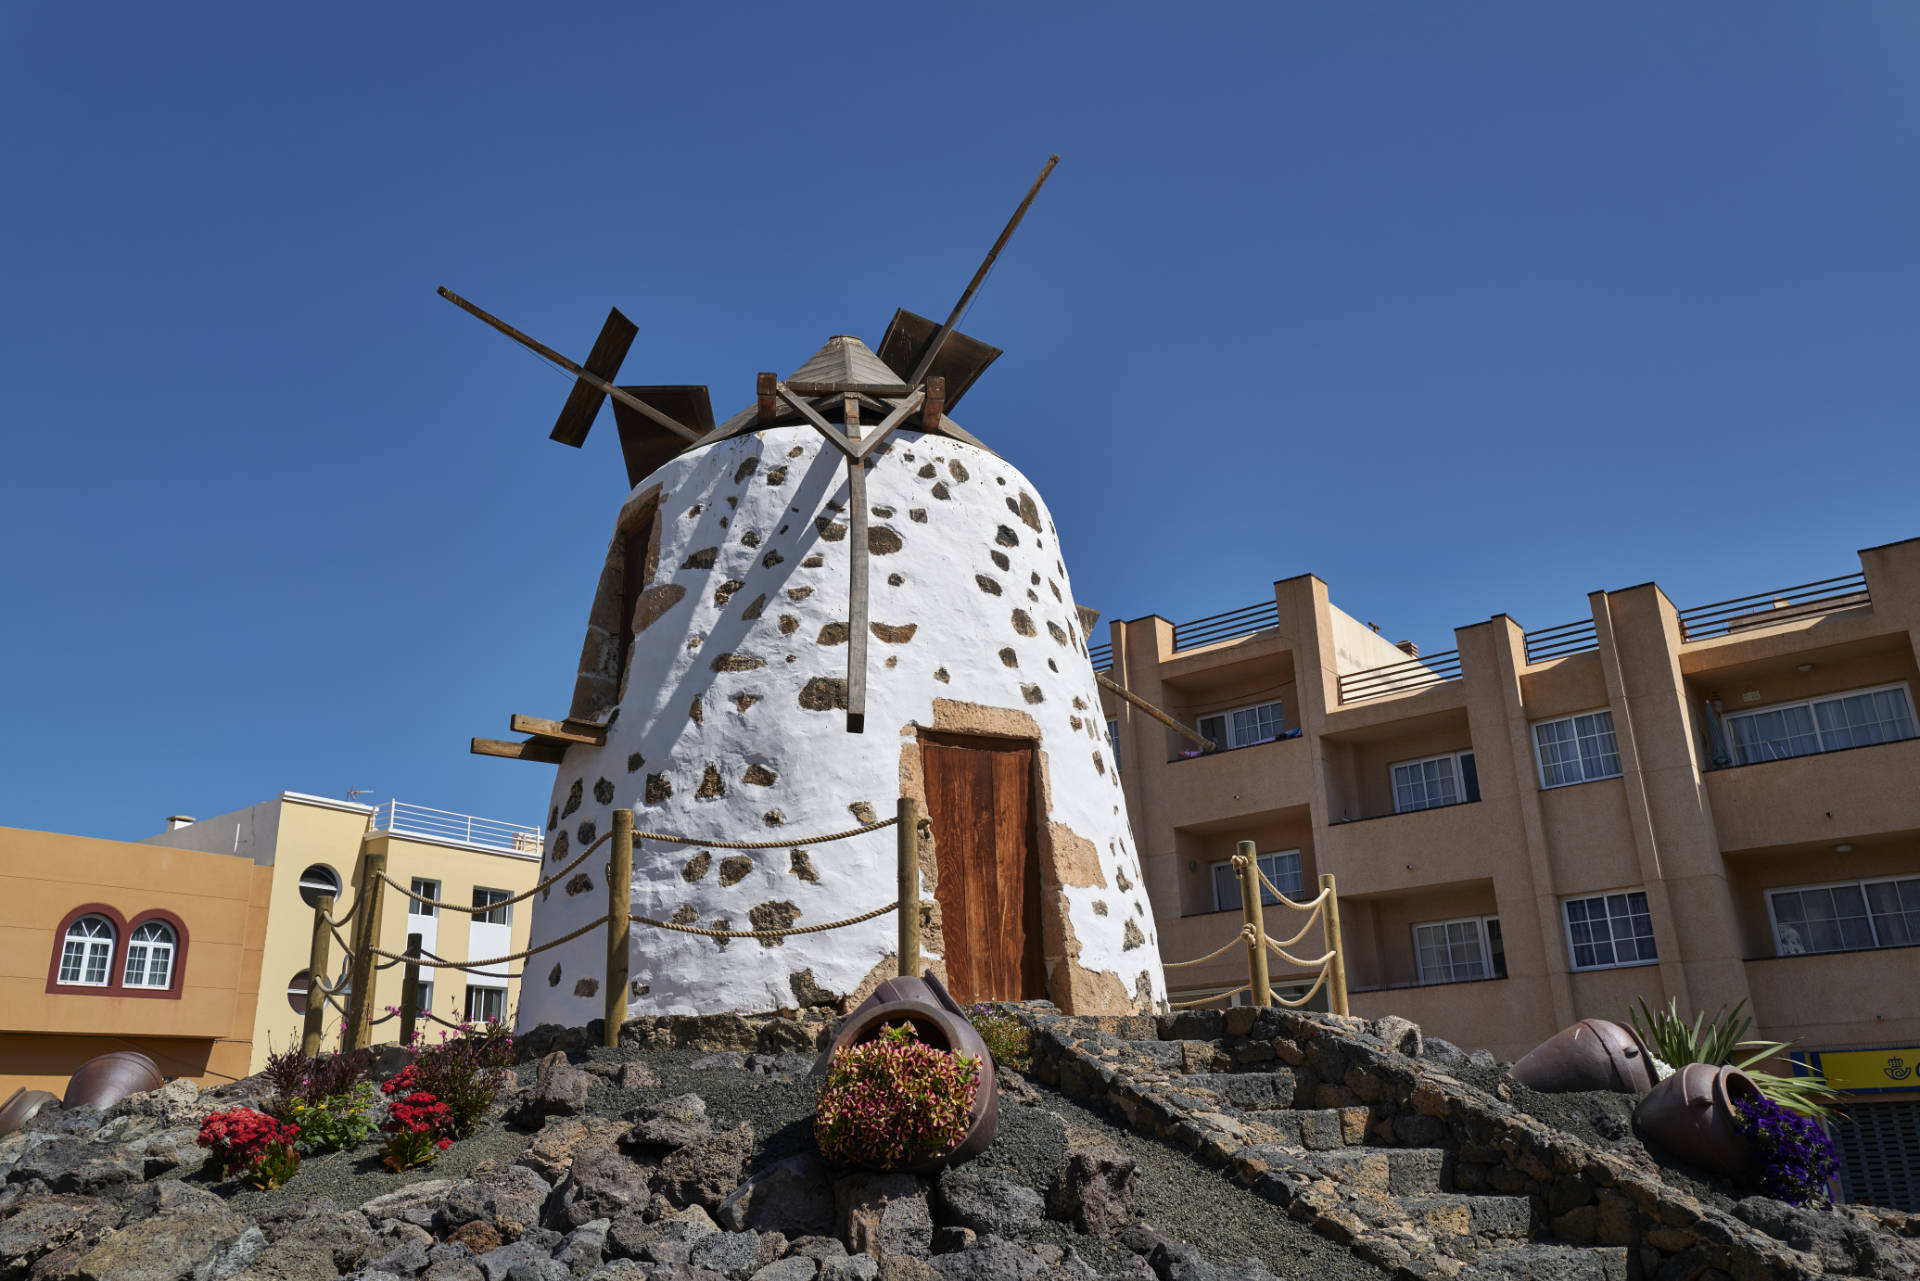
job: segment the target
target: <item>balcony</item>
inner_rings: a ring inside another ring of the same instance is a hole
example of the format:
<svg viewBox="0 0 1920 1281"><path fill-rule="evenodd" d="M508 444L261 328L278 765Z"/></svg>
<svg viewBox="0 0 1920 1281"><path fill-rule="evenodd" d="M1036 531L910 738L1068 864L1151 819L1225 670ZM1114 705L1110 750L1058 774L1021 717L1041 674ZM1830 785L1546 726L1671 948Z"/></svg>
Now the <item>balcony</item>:
<svg viewBox="0 0 1920 1281"><path fill-rule="evenodd" d="M1883 1029L1888 1037L1905 1036L1920 1022L1920 991L1911 980L1920 962L1920 947L1900 947L1861 951L1835 952L1749 959L1745 962L1757 1035L1770 1039L1791 1040L1810 1048L1858 1041L1862 1028Z"/></svg>
<svg viewBox="0 0 1920 1281"><path fill-rule="evenodd" d="M1455 804L1329 825L1320 870L1338 875L1342 894L1385 894L1422 887L1485 878L1494 870L1489 854L1496 844L1488 834L1489 813L1482 800Z"/></svg>
<svg viewBox="0 0 1920 1281"><path fill-rule="evenodd" d="M1338 678L1339 702L1343 705L1408 693L1435 685L1459 680L1461 675L1459 651L1455 650L1344 674Z"/></svg>
<svg viewBox="0 0 1920 1281"><path fill-rule="evenodd" d="M1174 828L1231 821L1278 809L1307 805L1312 795L1311 761L1304 738L1297 736L1171 761L1162 777L1161 820Z"/></svg>
<svg viewBox="0 0 1920 1281"><path fill-rule="evenodd" d="M1825 841L1888 832L1920 830L1920 791L1912 783L1920 774L1920 738L1719 769L1706 774L1704 781L1722 851L1727 852Z"/></svg>
<svg viewBox="0 0 1920 1281"><path fill-rule="evenodd" d="M538 861L542 857L543 837L539 828L441 810L391 800L376 808L370 820L370 830L386 832L393 836L512 855Z"/></svg>
<svg viewBox="0 0 1920 1281"><path fill-rule="evenodd" d="M1864 573L1856 573L1683 610L1678 613L1683 643L1743 633L1872 604Z"/></svg>

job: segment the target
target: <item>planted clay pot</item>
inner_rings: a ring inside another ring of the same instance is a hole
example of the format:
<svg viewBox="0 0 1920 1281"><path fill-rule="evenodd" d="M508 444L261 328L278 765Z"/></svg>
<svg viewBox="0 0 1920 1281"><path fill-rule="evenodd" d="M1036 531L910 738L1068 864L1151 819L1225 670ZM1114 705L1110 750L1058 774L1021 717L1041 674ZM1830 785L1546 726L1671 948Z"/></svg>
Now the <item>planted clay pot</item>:
<svg viewBox="0 0 1920 1281"><path fill-rule="evenodd" d="M62 1107L66 1109L89 1107L103 1110L133 1094L154 1090L164 1083L164 1078L153 1060L137 1052L121 1051L99 1056L87 1061L70 1078Z"/></svg>
<svg viewBox="0 0 1920 1281"><path fill-rule="evenodd" d="M1655 1086L1654 1069L1646 1047L1632 1028L1609 1020L1588 1018L1559 1032L1514 1064L1511 1074L1523 1086L1543 1093L1606 1091L1644 1095Z"/></svg>
<svg viewBox="0 0 1920 1281"><path fill-rule="evenodd" d="M975 1157L991 1143L997 1127L998 1102L994 1060L968 1018L937 978L930 974L924 978L900 977L883 982L848 1018L821 1059L819 1070L823 1075L832 1058L846 1048L879 1039L887 1025L911 1024L919 1040L933 1047L979 1060L976 1076L978 1087L971 1111L971 1123L963 1139L947 1152L897 1169L912 1173L928 1173Z"/></svg>
<svg viewBox="0 0 1920 1281"><path fill-rule="evenodd" d="M58 1097L50 1092L42 1090L30 1090L22 1088L16 1090L0 1108L0 1137L17 1131L29 1120L49 1105L58 1106Z"/></svg>
<svg viewBox="0 0 1920 1281"><path fill-rule="evenodd" d="M1757 1084L1735 1067L1691 1064L1680 1067L1636 1104L1634 1122L1644 1139L1682 1161L1719 1174L1739 1184L1753 1184L1761 1173L1758 1155L1740 1133L1736 1102L1761 1096Z"/></svg>

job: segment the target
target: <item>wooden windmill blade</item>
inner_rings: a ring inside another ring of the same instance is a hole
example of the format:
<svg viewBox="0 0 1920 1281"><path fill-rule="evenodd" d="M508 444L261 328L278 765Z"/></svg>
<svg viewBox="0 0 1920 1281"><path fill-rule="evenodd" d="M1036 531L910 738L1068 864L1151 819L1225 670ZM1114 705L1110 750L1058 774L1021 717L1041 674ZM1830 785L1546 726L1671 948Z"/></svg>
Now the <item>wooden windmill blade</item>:
<svg viewBox="0 0 1920 1281"><path fill-rule="evenodd" d="M927 374L944 378L947 391L945 407L952 408L976 380L1003 353L1001 349L982 342L956 330L949 333ZM883 337L877 354L884 363L904 380L909 377L933 342L940 328L938 323L904 309L897 309Z"/></svg>
<svg viewBox="0 0 1920 1281"><path fill-rule="evenodd" d="M609 383L616 375L638 332L637 326L616 308L612 308L596 339L583 367L601 383ZM603 390L584 379L577 379L550 433L550 439L578 448L584 444L594 420L607 395Z"/></svg>
<svg viewBox="0 0 1920 1281"><path fill-rule="evenodd" d="M688 447L688 442L640 413L621 400L615 398L613 408L629 485L635 485ZM704 385L654 385L650 386L621 386L619 390L652 406L703 435L712 431L715 422L708 388Z"/></svg>

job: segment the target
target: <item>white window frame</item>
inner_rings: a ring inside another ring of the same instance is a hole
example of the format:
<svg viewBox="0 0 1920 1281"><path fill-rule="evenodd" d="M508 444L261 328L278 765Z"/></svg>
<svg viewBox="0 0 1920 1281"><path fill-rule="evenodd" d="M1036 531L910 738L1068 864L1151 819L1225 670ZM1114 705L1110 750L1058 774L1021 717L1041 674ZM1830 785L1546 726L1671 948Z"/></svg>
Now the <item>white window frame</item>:
<svg viewBox="0 0 1920 1281"><path fill-rule="evenodd" d="M1214 911L1237 911L1242 909L1242 903L1222 904L1220 868L1231 868L1231 859L1215 861L1209 864L1209 875ZM1262 863L1270 859L1279 859L1291 856L1293 860L1292 876L1302 884L1293 891L1298 894L1304 891L1304 881L1300 861L1300 849L1296 849L1256 852L1256 861ZM1276 868L1262 867L1275 885L1284 888L1284 883ZM1263 884L1261 888L1261 899L1263 906L1276 906L1277 902ZM1228 881L1235 887L1234 898L1239 898L1237 874Z"/></svg>
<svg viewBox="0 0 1920 1281"><path fill-rule="evenodd" d="M1122 756L1119 735L1119 723L1117 718L1107 718L1105 722L1106 726L1108 743L1113 759L1114 770L1117 774L1122 769Z"/></svg>
<svg viewBox="0 0 1920 1281"><path fill-rule="evenodd" d="M1392 793L1395 813L1407 813L1436 808L1442 808L1469 802L1461 759L1475 755L1472 747L1425 757L1388 763L1389 785ZM1456 799L1449 802L1417 805L1403 809L1395 771L1405 767L1421 766L1445 760L1451 768Z"/></svg>
<svg viewBox="0 0 1920 1281"><path fill-rule="evenodd" d="M1195 726L1202 736L1213 739L1225 751L1279 740L1285 732L1285 722L1283 700L1274 699L1196 716ZM1240 741L1234 727L1234 716L1244 712L1257 712L1270 707L1275 709L1274 720L1278 727L1271 737ZM1205 721L1219 719L1222 728L1218 734L1208 734L1205 728Z"/></svg>
<svg viewBox="0 0 1920 1281"><path fill-rule="evenodd" d="M56 972L56 985L75 987L106 987L111 986L115 954L118 943L117 929L109 918L97 913L88 913L71 922L62 936L61 960ZM104 927L104 934L88 932L76 936L75 931L88 922L97 922ZM102 947L105 953L98 966L100 976L97 980L86 977ZM73 977L67 977L71 958Z"/></svg>
<svg viewBox="0 0 1920 1281"><path fill-rule="evenodd" d="M477 908L487 906L487 911L473 913L472 923L512 926L512 904L508 901L514 896L506 890L477 886L473 890L473 906ZM496 897L483 900L483 895Z"/></svg>
<svg viewBox="0 0 1920 1281"><path fill-rule="evenodd" d="M146 920L130 931L122 967L122 986L129 989L166 990L172 986L178 947L178 932L164 920ZM156 967L164 966L159 982L152 981ZM162 937L141 938L151 931L158 931ZM136 956L140 963L138 981L135 976Z"/></svg>
<svg viewBox="0 0 1920 1281"><path fill-rule="evenodd" d="M503 985L498 986L468 982L464 1008L467 1021L478 1022L493 1018L499 1021L504 1021L506 1016L506 1000L507 988ZM483 992L496 994L499 1007L498 1013L494 1015L475 1014L475 994Z"/></svg>
<svg viewBox="0 0 1920 1281"><path fill-rule="evenodd" d="M1583 965L1578 962L1569 909L1573 903L1588 903L1598 900L1605 906L1605 900L1616 895L1630 896L1636 894L1648 898L1644 887L1626 887L1611 889L1595 893L1570 895L1560 899L1560 913L1570 970L1584 972L1659 964L1657 936L1652 930L1650 904L1648 899L1649 937L1653 944L1655 955L1649 958L1638 958L1628 961L1616 960ZM1607 917L1609 928L1608 945L1614 947L1617 956L1617 941L1611 933L1612 915L1608 908Z"/></svg>
<svg viewBox="0 0 1920 1281"><path fill-rule="evenodd" d="M1599 708L1592 710L1534 722L1532 728L1538 776L1542 790L1575 785L1622 776L1622 763L1617 736L1610 708ZM1573 763L1582 777L1564 779L1558 782L1548 782L1547 766L1540 731L1547 727L1573 723L1576 754ZM1577 723L1586 717L1606 717L1606 737L1613 742L1612 755L1615 767L1612 773L1586 773L1585 756L1579 750L1582 737Z"/></svg>
<svg viewBox="0 0 1920 1281"><path fill-rule="evenodd" d="M1422 986L1488 980L1500 977L1496 972L1488 925L1490 921L1497 925L1499 918L1494 914L1413 923L1410 928L1418 978ZM1477 977L1455 977L1450 973L1444 976L1429 976L1424 965L1420 936L1421 929L1445 928L1465 924L1474 924L1480 949L1480 960L1483 973Z"/></svg>
<svg viewBox="0 0 1920 1281"><path fill-rule="evenodd" d="M416 987L416 1009L418 1015L423 1016L431 1013L435 985L432 978L423 976L418 981Z"/></svg>
<svg viewBox="0 0 1920 1281"><path fill-rule="evenodd" d="M1913 697L1908 682L1900 681L1868 687L1837 691L1760 706L1743 706L1735 710L1723 709L1720 714L1721 727L1729 752L1734 755L1736 767L1850 749L1854 746L1871 746L1880 744L1849 745L1832 747L1826 745L1815 708L1818 704L1838 701L1851 697L1898 691L1905 701L1908 721L1920 736L1920 717L1916 717ZM1751 760L1741 759L1744 752L1732 725L1735 720L1797 707L1806 708L1812 721L1817 750L1786 756L1768 756ZM1909 735L1907 739L1892 739L1887 741L1907 741L1917 735Z"/></svg>
<svg viewBox="0 0 1920 1281"><path fill-rule="evenodd" d="M1920 875L1874 877L1806 884L1771 886L1764 891L1770 924L1776 947L1776 956L1808 955L1822 955L1920 945L1920 939L1912 943L1881 942L1879 929L1866 890L1869 885L1920 882ZM1836 888L1859 887L1867 909L1866 918L1874 940L1871 949L1843 948L1818 949L1807 947L1798 952L1786 952L1774 903L1774 894L1837 889Z"/></svg>
<svg viewBox="0 0 1920 1281"><path fill-rule="evenodd" d="M410 879L410 888L412 893L435 899L440 898L441 881L417 876ZM437 907L409 898L407 902L407 915L416 917L431 918L437 916Z"/></svg>

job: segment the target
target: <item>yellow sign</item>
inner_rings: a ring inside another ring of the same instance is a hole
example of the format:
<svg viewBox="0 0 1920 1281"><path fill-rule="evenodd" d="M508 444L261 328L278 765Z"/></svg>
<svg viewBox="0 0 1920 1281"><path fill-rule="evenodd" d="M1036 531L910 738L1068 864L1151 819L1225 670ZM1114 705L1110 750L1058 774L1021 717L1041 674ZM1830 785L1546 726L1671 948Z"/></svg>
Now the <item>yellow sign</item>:
<svg viewBox="0 0 1920 1281"><path fill-rule="evenodd" d="M1920 1090L1920 1047L1849 1051L1823 1051L1818 1056L1818 1067L1829 1085L1838 1090Z"/></svg>

